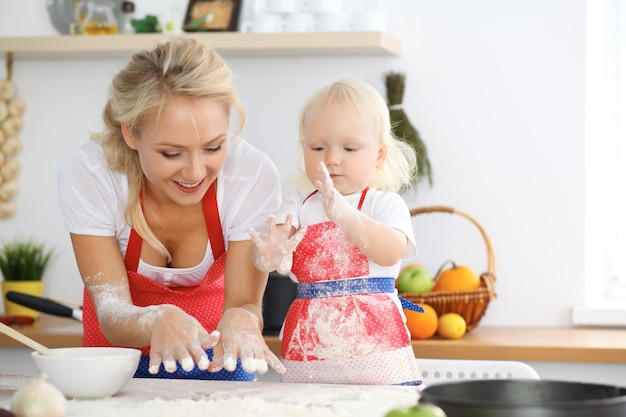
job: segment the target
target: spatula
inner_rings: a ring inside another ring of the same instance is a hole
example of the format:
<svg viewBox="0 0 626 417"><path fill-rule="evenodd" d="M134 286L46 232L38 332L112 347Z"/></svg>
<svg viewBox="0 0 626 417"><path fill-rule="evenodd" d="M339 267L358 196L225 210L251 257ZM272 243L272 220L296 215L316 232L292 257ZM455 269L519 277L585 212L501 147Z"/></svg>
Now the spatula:
<svg viewBox="0 0 626 417"><path fill-rule="evenodd" d="M0 322L0 332L33 349L43 355L49 356L54 355L53 351L38 342L19 332L11 327L4 324Z"/></svg>

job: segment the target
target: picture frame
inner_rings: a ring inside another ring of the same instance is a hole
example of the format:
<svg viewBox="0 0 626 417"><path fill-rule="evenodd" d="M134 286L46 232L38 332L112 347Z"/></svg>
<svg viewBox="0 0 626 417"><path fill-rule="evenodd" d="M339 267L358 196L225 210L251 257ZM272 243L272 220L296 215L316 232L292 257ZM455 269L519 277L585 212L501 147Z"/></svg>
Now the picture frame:
<svg viewBox="0 0 626 417"><path fill-rule="evenodd" d="M189 0L184 22L183 29L186 32L234 31L238 30L239 17L242 6L242 0ZM203 20L202 17L209 15L208 19Z"/></svg>

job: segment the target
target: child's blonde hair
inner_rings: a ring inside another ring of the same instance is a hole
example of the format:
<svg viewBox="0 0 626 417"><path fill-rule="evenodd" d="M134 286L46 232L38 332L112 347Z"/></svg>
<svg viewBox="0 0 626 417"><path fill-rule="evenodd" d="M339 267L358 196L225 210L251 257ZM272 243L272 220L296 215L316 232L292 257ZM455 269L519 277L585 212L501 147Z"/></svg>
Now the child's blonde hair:
<svg viewBox="0 0 626 417"><path fill-rule="evenodd" d="M303 155L302 142L305 135L305 127L310 117L314 115L316 111L332 104L343 105L371 126L380 141L380 145L386 147L387 151L386 159L382 167L376 170L368 186L375 189L383 191L399 192L403 187L412 184L417 171L417 162L415 152L410 145L396 137L392 131L388 107L380 93L368 83L355 79L343 79L327 85L316 91L304 106L300 116L299 131L298 159L301 166L303 161ZM306 178L304 171L300 166L300 176L295 183L302 186L307 182L308 188L312 185Z"/></svg>

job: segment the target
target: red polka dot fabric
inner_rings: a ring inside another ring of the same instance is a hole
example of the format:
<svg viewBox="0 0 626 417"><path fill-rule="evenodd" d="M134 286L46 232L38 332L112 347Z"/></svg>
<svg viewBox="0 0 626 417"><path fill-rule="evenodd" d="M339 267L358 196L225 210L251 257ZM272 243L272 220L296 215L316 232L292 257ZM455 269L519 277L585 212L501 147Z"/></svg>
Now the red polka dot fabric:
<svg viewBox="0 0 626 417"><path fill-rule="evenodd" d="M408 331L396 300L397 295L386 293L370 293L314 298L300 298L295 300L288 311L283 330L282 355L287 371L281 378L286 382L344 383L352 384L419 384L419 376ZM307 231L294 254L292 271L300 282L316 282L369 276L369 260L333 222L326 222L308 226Z"/></svg>
<svg viewBox="0 0 626 417"><path fill-rule="evenodd" d="M224 298L224 269L227 253L223 253L208 270L201 284L195 287L184 287L170 288L157 283L146 277L135 272L129 271L128 276L132 300L134 305L143 306L166 304L176 305L194 317L210 332L216 328L222 313ZM101 332L93 304L85 290L83 304L83 325L84 331L83 346L112 346ZM141 349L143 355L149 355L149 345Z"/></svg>

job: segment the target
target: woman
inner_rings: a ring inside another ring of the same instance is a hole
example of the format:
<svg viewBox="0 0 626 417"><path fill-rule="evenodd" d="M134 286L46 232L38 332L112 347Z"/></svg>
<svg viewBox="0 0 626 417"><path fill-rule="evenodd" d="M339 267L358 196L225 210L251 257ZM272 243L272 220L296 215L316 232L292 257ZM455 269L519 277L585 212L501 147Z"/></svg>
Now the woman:
<svg viewBox="0 0 626 417"><path fill-rule="evenodd" d="M245 113L231 82L231 72L222 59L200 42L180 36L158 45L153 49L137 53L113 79L103 116L105 129L68 156L59 170L59 192L64 221L70 235L80 273L86 289L84 303L84 346L123 346L141 348L143 353L136 377L252 380L254 372L265 373L268 364L282 374L284 367L263 341L261 304L268 274L253 267L249 227L261 227L280 204L280 190L278 172L270 159L238 136L245 119ZM231 110L238 111L239 121L235 134L229 133Z"/></svg>

